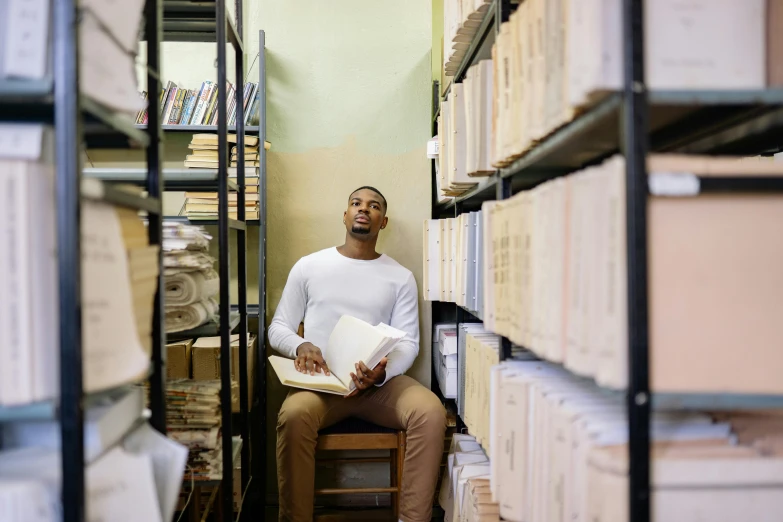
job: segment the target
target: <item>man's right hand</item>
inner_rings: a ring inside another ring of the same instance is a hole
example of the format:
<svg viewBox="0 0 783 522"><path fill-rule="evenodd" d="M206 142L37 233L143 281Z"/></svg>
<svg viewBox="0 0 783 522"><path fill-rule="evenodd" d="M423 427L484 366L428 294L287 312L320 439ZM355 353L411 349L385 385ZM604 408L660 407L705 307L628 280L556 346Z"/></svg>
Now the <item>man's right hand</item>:
<svg viewBox="0 0 783 522"><path fill-rule="evenodd" d="M320 349L311 343L306 342L297 347L297 356L295 360L295 367L299 372L313 375L322 371L326 375L330 375L328 367L323 357Z"/></svg>

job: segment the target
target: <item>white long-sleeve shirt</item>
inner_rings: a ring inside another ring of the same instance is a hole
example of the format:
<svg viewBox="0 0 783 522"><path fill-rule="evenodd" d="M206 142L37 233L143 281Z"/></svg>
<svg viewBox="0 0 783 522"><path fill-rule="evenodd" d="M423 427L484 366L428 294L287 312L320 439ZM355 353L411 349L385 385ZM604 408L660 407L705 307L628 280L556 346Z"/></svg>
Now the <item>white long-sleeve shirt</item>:
<svg viewBox="0 0 783 522"><path fill-rule="evenodd" d="M327 365L330 359L328 340L333 329L342 315L350 315L374 325L382 322L407 333L406 337L397 344L389 355L386 370L386 382L393 377L405 373L412 365L418 353L419 342L418 292L413 273L385 254L374 260L359 260L345 257L332 247L301 258L292 268L268 332L270 345L284 356L295 358L297 349L303 342L310 342L321 349ZM299 336L297 330L303 318L305 339Z"/></svg>

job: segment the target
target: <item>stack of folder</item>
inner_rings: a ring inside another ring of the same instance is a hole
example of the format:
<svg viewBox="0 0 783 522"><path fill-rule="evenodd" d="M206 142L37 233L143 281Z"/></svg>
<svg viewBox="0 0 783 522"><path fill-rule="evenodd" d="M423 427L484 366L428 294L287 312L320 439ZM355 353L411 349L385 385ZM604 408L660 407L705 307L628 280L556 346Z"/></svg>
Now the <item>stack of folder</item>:
<svg viewBox="0 0 783 522"><path fill-rule="evenodd" d="M622 89L623 72L622 4L620 0L574 2L534 0L520 3L519 7L502 26L493 48L495 117L494 165L505 166L583 110L597 103L608 94ZM763 89L780 81L781 62L770 59L780 55L780 9L772 2L764 0L728 0L690 4L686 10L678 1L661 0L645 4L645 59L647 87L652 90L734 90Z"/></svg>
<svg viewBox="0 0 783 522"><path fill-rule="evenodd" d="M184 165L189 168L217 169L219 156L218 149L218 134L202 133L200 134L194 134L188 147L192 152L186 158ZM253 136L245 135L245 167L259 167L259 138ZM237 152L236 148L237 138L236 134L227 134L227 142L231 145L231 158L230 167L236 167L237 163ZM265 142L264 145L266 150L271 149L271 143Z"/></svg>
<svg viewBox="0 0 783 522"><path fill-rule="evenodd" d="M483 313L484 304L483 289L483 273L484 267L483 250L484 246L482 220L482 211L462 213L458 217L439 220L424 220L424 298L430 301L453 302L479 315Z"/></svg>
<svg viewBox="0 0 783 522"><path fill-rule="evenodd" d="M168 382L166 392L167 418L168 436L189 448L188 465L184 480L189 481L218 480L222 478L222 449L220 393L221 385L220 381L200 381L183 380Z"/></svg>
<svg viewBox="0 0 783 522"><path fill-rule="evenodd" d="M535 520L628 522L628 425L624 397L620 394L609 394L558 366L544 362L505 362L492 369L490 451L490 480L492 498L498 503L501 517L509 521ZM653 518L654 522L677 522L753 520L776 521L783 509L783 445L783 425L780 411L711 415L697 412L653 413L651 419L651 470Z"/></svg>
<svg viewBox="0 0 783 522"><path fill-rule="evenodd" d="M491 0L446 0L443 5L444 19L444 34L443 38L444 62L444 70L445 76L454 76L470 45L485 15L491 4Z"/></svg>
<svg viewBox="0 0 783 522"><path fill-rule="evenodd" d="M700 193L700 178L731 176L783 176L783 163L775 161L743 161L732 158L652 154L648 161L650 196L648 206L648 277L651 387L658 392L716 392L776 394L783 392L783 352L777 349L783 342L779 310L783 310L783 238L776 223L783 222L783 195L712 195ZM628 324L625 159L618 155L597 166L546 183L507 200L485 203L482 209L486 266L483 274L485 297L483 318L487 329L505 336L543 358L562 363L572 372L595 379L602 386L620 389L627 387Z"/></svg>

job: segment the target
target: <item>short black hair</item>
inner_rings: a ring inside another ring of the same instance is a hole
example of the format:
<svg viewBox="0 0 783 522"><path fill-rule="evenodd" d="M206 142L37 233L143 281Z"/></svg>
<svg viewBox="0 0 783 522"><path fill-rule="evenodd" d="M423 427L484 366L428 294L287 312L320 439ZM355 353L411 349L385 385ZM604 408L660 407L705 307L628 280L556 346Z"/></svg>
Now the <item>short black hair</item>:
<svg viewBox="0 0 783 522"><path fill-rule="evenodd" d="M357 192L361 190L366 189L370 190L378 194L382 200L383 202L385 212L387 209L388 211L388 206L387 201L383 194L376 188L371 186L362 186L352 191L349 197L352 196Z"/></svg>

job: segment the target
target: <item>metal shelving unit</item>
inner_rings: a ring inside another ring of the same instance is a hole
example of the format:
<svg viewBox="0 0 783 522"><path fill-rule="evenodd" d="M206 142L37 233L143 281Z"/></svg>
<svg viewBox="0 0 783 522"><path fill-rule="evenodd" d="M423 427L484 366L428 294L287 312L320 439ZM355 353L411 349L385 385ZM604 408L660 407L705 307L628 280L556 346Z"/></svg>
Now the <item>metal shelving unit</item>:
<svg viewBox="0 0 783 522"><path fill-rule="evenodd" d="M644 74L643 0L622 0L624 86L622 91L610 95L566 124L462 195L442 203L437 202L434 165L432 218L450 217L480 208L483 201L505 199L522 190L528 190L545 181L597 163L621 151L626 156L628 225L627 229L629 365L629 387L621 393L626 397L629 425L629 521L646 522L650 521L650 410L703 409L707 410L783 408L783 396L761 395L651 393L649 386L646 204L648 197L646 158L649 152L752 155L780 152L783 127L783 90L735 91L646 91ZM507 20L512 8L509 0L494 0L452 81L461 82L467 70L493 41L501 22ZM783 192L783 178L734 178L702 179L701 191L717 193ZM482 320L476 313L451 303L433 303L433 318L459 322L473 322ZM439 87L434 85L433 135L437 134L437 119L439 112ZM508 339L502 338L500 358L511 358L513 345Z"/></svg>
<svg viewBox="0 0 783 522"><path fill-rule="evenodd" d="M86 518L84 452L84 411L90 404L116 389L90 394L83 393L81 278L90 276L81 272L81 243L80 226L81 202L85 197L128 208L147 211L149 218L149 241L158 246L162 237L159 180L159 124L154 117L145 131L135 128L132 118L115 112L98 104L81 93L79 79L79 4L74 0L53 0L52 31L53 72L51 78L42 81L0 80L0 121L34 123L53 125L55 139L59 316L60 396L58 400L45 401L18 407L0 409L0 422L28 419L58 419L60 424L62 477L68 477L62 483L63 519L67 522L83 522ZM82 180L81 146L110 135L120 136L124 144L147 148L147 174L141 182L147 187L148 196L144 197L92 180ZM166 433L164 383L162 298L159 293L154 306L152 357L149 378L151 385L151 424L162 433ZM148 48L148 84L152 92L158 90L160 6L158 0L147 0L145 7L146 30L151 36ZM150 112L158 114L158 98L150 97Z"/></svg>
<svg viewBox="0 0 783 522"><path fill-rule="evenodd" d="M234 230L237 235L238 304L220 308L218 325L211 324L186 333L190 336L221 336L221 360L231 360L229 339L232 330L240 334L240 396L239 431L243 441L241 454L243 499L253 481L254 496L263 496L265 485L265 424L266 385L265 352L266 194L266 150L263 145L266 140L266 107L265 32L259 32L259 125L244 125L242 96L243 92L243 44L238 37L242 32L241 1L236 2L237 28L226 17L225 0L200 1L180 0L163 0L162 13L163 41L218 42L218 85L226 85L226 70L225 35L233 46L236 56L237 126L225 126L226 104L224 89L218 92L219 125L162 125L159 141L165 133L218 133L220 164L217 169L164 168L160 170L161 191L218 191L219 214L217 219L199 220L181 216L166 216L165 220L174 220L202 226L217 226L219 247L220 303L230 302L229 289L231 260L229 254L229 231ZM228 131L238 135L238 147L243 148L245 133L255 133L259 139L259 192L260 220L244 220L244 157L239 157L236 183L228 178ZM246 260L248 227L258 231L258 291L260 305L247 305L247 269ZM113 183L144 185L146 173L142 168L86 168L85 177ZM249 317L258 318L257 338L256 401L251 408L247 401L247 335ZM226 472L223 484L223 513L231 513L232 475ZM237 219L228 218L228 194L232 191L237 193ZM223 408L223 431L233 434L231 409ZM230 469L230 438L224 438L223 457L224 469ZM221 403L230 405L230 386L223 386ZM221 368L221 381L230 383L229 365ZM150 113L150 125L158 125L159 115ZM134 131L142 132L149 126L134 124ZM255 431L252 445L250 441L251 416ZM173 340L185 338L184 332L168 337ZM250 447L254 448L254 460L250 462ZM176 16L176 21L170 21L168 16ZM154 34L149 29L144 34Z"/></svg>

